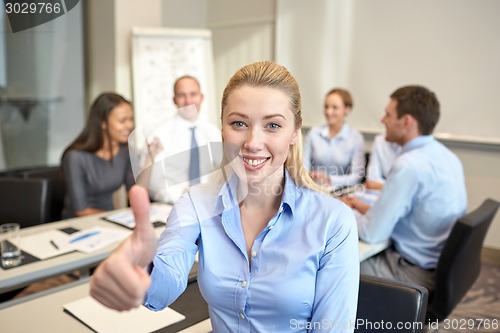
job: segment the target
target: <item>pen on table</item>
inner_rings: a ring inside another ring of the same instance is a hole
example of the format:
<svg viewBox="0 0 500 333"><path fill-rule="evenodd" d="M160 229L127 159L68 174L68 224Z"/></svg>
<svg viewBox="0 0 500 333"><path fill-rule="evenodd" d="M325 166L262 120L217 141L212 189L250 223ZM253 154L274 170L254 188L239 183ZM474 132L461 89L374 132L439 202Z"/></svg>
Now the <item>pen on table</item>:
<svg viewBox="0 0 500 333"><path fill-rule="evenodd" d="M76 239L71 240L70 243L74 243L87 238L91 237L100 233L99 231L94 231L96 232L93 232L86 234L83 235L75 238Z"/></svg>
<svg viewBox="0 0 500 333"><path fill-rule="evenodd" d="M52 240L50 240L50 244L58 250L59 250L59 248L56 243Z"/></svg>

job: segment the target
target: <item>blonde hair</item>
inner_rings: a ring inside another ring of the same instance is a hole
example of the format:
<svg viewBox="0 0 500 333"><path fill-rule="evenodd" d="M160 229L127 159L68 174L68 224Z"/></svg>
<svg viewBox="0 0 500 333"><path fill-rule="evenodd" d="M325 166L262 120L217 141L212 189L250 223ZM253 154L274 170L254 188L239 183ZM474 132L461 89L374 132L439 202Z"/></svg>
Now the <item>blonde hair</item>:
<svg viewBox="0 0 500 333"><path fill-rule="evenodd" d="M221 103L221 120L229 95L236 89L244 86L259 87L268 87L280 90L289 97L290 105L290 109L294 115L295 128L299 130L302 126L301 97L299 87L295 78L285 67L272 62L265 61L253 63L240 68L230 79L224 90ZM312 189L321 191L321 189L310 177L303 166L302 159L302 135L300 131L296 143L289 146L288 156L285 162L285 167L296 184L302 186Z"/></svg>

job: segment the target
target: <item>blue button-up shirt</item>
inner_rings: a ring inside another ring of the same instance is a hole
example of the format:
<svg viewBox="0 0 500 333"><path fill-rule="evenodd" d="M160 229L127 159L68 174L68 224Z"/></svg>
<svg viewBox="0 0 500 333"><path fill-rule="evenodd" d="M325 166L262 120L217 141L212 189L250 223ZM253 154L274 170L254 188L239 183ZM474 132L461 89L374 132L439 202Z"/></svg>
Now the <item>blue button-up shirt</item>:
<svg viewBox="0 0 500 333"><path fill-rule="evenodd" d="M147 294L145 304L148 308L156 310L163 309L176 299L185 289L188 274L194 260L196 252L199 251L198 281L202 295L208 303L213 332L312 332L319 331L352 332L356 313L359 276L358 239L353 212L341 202L325 194L296 185L285 171L285 187L279 209L256 239L251 250L251 259L247 254L237 197L238 179L234 173L222 187L208 184L195 186L177 202L169 216L167 226L162 235L157 253L153 261L152 284Z"/></svg>
<svg viewBox="0 0 500 333"><path fill-rule="evenodd" d="M377 200L365 215L358 216L358 228L360 238L368 242L379 242L388 238L392 239L396 249L405 259L426 269L435 268L443 246L454 224L458 218L465 214L467 203L464 175L462 165L457 156L431 136L419 136L404 145L401 153L395 162L390 172L383 190Z"/></svg>
<svg viewBox="0 0 500 333"><path fill-rule="evenodd" d="M304 146L303 160L306 170L323 170L329 176L332 186L347 186L357 184L362 180L365 170L365 154L364 139L361 133L345 123L339 133L330 139L328 127L325 125L311 129L305 141Z"/></svg>

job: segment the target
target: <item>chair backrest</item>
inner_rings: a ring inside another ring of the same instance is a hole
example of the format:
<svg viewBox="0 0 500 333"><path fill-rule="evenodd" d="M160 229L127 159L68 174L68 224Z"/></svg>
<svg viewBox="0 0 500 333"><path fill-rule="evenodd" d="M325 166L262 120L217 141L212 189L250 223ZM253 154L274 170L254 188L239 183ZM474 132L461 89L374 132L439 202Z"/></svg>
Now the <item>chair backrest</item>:
<svg viewBox="0 0 500 333"><path fill-rule="evenodd" d="M29 166L27 167L21 167L0 171L0 177L17 177L22 178L24 172L34 169L37 169L47 167L45 166Z"/></svg>
<svg viewBox="0 0 500 333"><path fill-rule="evenodd" d="M48 209L51 193L49 182L45 179L26 179L10 177L0 177L0 219L1 223L19 223L22 228L44 223L48 221Z"/></svg>
<svg viewBox="0 0 500 333"><path fill-rule="evenodd" d="M370 158L371 153L369 151L365 151L365 167L363 177L361 183L363 183L367 180L368 172L368 166Z"/></svg>
<svg viewBox="0 0 500 333"><path fill-rule="evenodd" d="M402 282L374 277L361 274L358 302L356 325L355 332L423 332L425 325L425 317L428 298L428 292L426 288Z"/></svg>
<svg viewBox="0 0 500 333"><path fill-rule="evenodd" d="M49 181L52 192L48 215L48 222L57 221L62 220L62 211L64 207L64 200L66 191L65 184L65 180L62 171L58 165L53 167L44 167L27 170L22 173L23 178L29 179L38 178L50 180Z"/></svg>
<svg viewBox="0 0 500 333"><path fill-rule="evenodd" d="M445 319L461 300L474 283L479 275L481 268L481 253L484 240L489 227L499 207L499 203L492 199L488 199L483 202L481 206L475 210L458 219L453 228L445 244L439 259L436 272L436 282L434 290L430 292L430 297L427 316L427 319L433 321Z"/></svg>

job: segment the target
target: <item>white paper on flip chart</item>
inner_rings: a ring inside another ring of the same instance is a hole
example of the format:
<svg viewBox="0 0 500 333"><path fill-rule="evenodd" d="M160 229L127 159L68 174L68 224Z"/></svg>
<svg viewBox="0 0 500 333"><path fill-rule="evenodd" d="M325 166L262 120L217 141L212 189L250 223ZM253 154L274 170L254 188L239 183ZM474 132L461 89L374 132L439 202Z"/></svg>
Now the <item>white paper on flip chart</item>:
<svg viewBox="0 0 500 333"><path fill-rule="evenodd" d="M64 309L97 332L102 333L145 333L152 332L185 319L185 316L169 308L157 312L149 310L142 306L132 310L124 312L120 312L107 308L89 296L83 298L64 305Z"/></svg>

